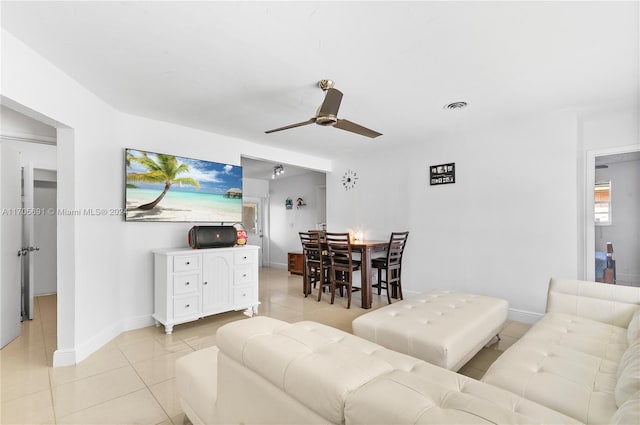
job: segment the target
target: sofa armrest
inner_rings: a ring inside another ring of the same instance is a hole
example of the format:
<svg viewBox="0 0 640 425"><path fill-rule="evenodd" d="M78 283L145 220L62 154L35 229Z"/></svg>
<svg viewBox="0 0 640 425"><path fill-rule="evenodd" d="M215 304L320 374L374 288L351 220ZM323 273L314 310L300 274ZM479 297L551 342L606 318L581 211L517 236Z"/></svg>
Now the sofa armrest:
<svg viewBox="0 0 640 425"><path fill-rule="evenodd" d="M566 279L551 278L548 290L546 312L551 312L569 314L621 327L627 328L633 314L636 310L640 309L640 287L633 287Z"/></svg>

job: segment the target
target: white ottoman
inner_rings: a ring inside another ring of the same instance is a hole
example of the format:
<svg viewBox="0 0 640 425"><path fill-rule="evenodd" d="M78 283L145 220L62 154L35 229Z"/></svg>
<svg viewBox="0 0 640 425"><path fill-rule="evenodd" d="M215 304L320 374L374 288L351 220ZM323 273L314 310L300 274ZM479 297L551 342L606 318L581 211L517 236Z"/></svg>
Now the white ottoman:
<svg viewBox="0 0 640 425"><path fill-rule="evenodd" d="M502 299L472 294L447 291L434 291L425 293L394 303L358 317L352 323L354 334L395 351L407 354L456 372L504 328L508 313L508 302Z"/></svg>

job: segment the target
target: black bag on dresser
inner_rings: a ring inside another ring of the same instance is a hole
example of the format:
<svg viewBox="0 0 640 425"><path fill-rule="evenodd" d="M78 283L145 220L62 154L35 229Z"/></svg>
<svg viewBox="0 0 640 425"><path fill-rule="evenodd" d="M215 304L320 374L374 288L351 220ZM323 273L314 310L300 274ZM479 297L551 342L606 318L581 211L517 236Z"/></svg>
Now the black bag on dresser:
<svg viewBox="0 0 640 425"><path fill-rule="evenodd" d="M194 226L189 230L188 239L190 247L195 249L202 248L208 248L231 247L237 244L237 229L233 226Z"/></svg>

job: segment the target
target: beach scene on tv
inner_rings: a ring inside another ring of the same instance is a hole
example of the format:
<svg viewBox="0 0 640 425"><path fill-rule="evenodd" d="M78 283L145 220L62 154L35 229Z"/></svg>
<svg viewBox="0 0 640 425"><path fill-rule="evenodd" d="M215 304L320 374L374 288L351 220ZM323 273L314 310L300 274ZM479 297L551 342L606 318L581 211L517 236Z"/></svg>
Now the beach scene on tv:
<svg viewBox="0 0 640 425"><path fill-rule="evenodd" d="M127 221L159 221L229 223L242 222L242 167L207 161L130 149L126 149L126 191L125 196Z"/></svg>

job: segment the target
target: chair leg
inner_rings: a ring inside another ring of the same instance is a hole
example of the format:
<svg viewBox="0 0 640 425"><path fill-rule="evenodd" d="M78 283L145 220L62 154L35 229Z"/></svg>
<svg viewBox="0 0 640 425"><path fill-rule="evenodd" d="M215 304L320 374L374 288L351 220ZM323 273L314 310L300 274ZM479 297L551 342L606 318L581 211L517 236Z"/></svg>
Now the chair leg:
<svg viewBox="0 0 640 425"><path fill-rule="evenodd" d="M335 281L332 280L330 287L331 295L331 304L334 304L336 287Z"/></svg>
<svg viewBox="0 0 640 425"><path fill-rule="evenodd" d="M322 277L321 283L318 289L318 294L317 301L319 302L321 301L322 293L324 290L325 285L324 284L324 278Z"/></svg>
<svg viewBox="0 0 640 425"><path fill-rule="evenodd" d="M348 297L347 308L350 309L352 294L352 285L350 284L348 285L347 286L347 291Z"/></svg>
<svg viewBox="0 0 640 425"><path fill-rule="evenodd" d="M377 285L378 295L382 294L381 293L382 287L382 269L380 268L378 268L378 287Z"/></svg>
<svg viewBox="0 0 640 425"><path fill-rule="evenodd" d="M386 292L389 305L390 303L391 305L390 287L391 286L389 283L389 270L387 270L386 273L387 282L386 287Z"/></svg>

